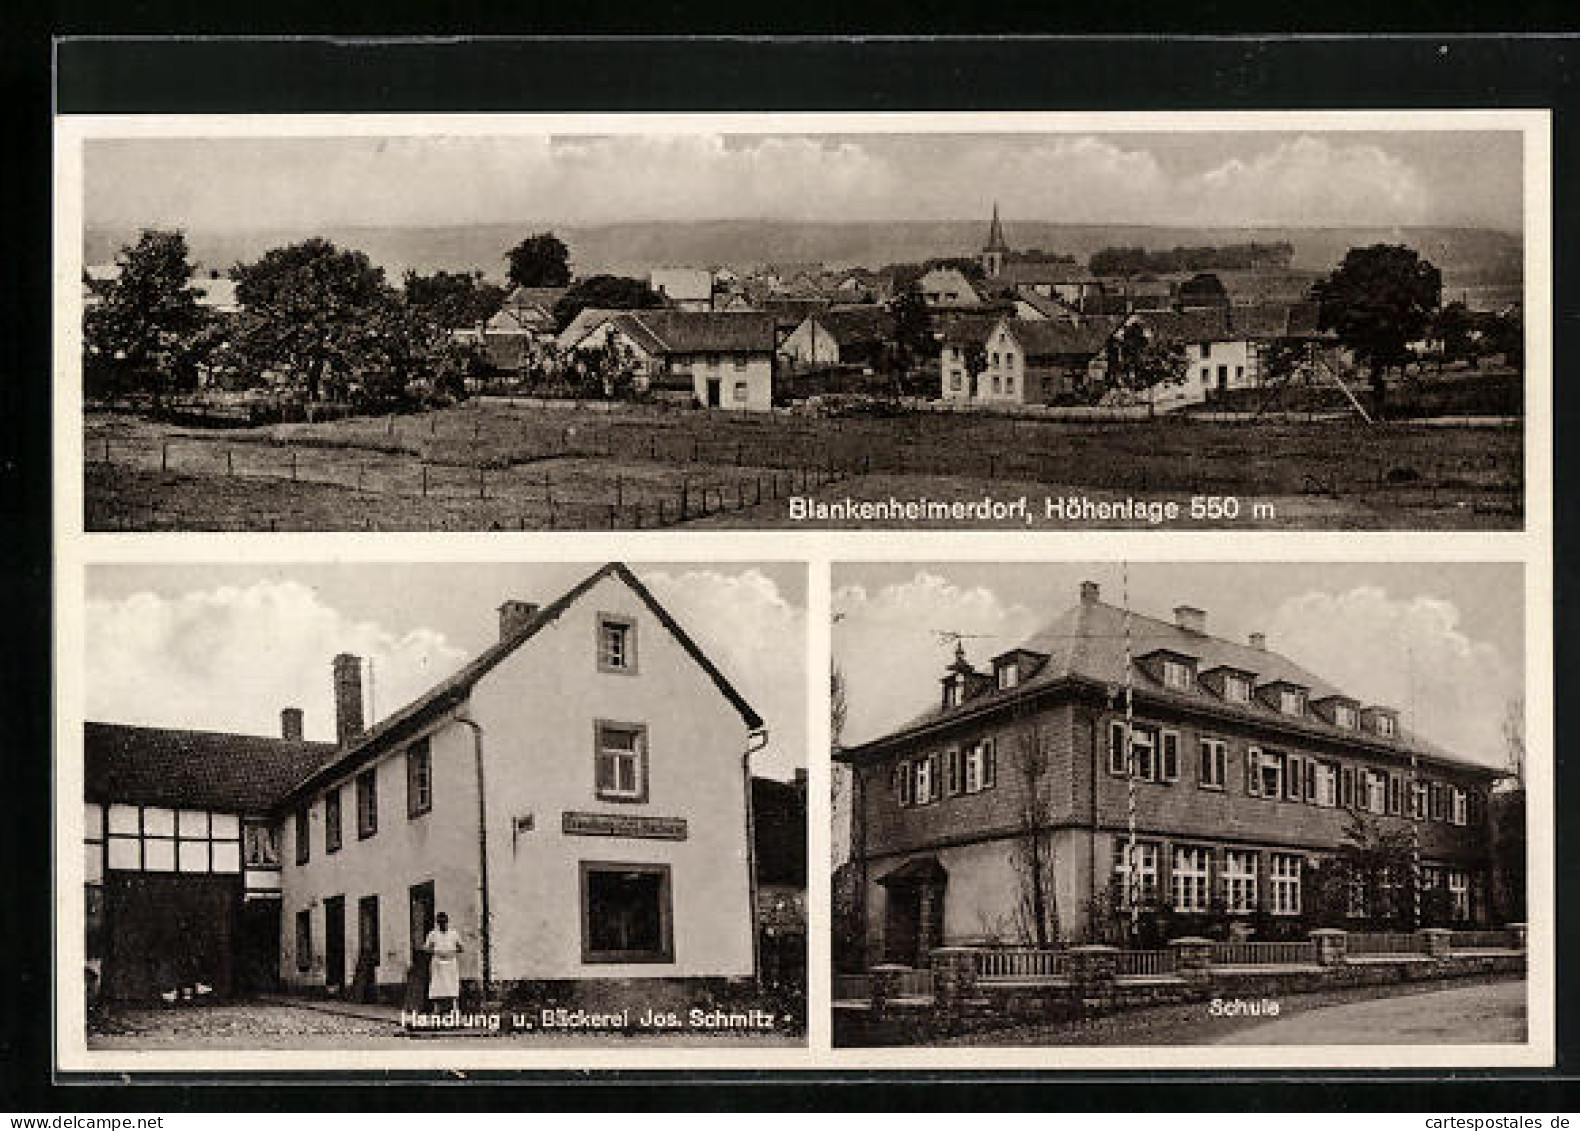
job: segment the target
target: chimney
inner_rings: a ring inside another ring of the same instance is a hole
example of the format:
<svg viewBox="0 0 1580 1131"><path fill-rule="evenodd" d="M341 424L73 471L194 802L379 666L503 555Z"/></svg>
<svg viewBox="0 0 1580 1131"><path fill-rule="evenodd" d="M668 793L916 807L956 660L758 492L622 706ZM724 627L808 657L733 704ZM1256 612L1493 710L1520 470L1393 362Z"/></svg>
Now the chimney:
<svg viewBox="0 0 1580 1131"><path fill-rule="evenodd" d="M1264 633L1260 632L1249 633L1248 642L1253 649L1264 651L1266 650L1266 637Z"/></svg>
<svg viewBox="0 0 1580 1131"><path fill-rule="evenodd" d="M303 740L304 730L303 723L304 717L302 709L297 707L287 707L281 710L281 735L284 740L299 742Z"/></svg>
<svg viewBox="0 0 1580 1131"><path fill-rule="evenodd" d="M512 599L504 602L498 608L500 641L506 641L516 636L538 612L540 608L539 604Z"/></svg>
<svg viewBox="0 0 1580 1131"><path fill-rule="evenodd" d="M1206 613L1202 610L1191 606L1181 605L1174 608L1176 625L1183 630L1197 634L1206 634Z"/></svg>
<svg viewBox="0 0 1580 1131"><path fill-rule="evenodd" d="M1100 597L1100 587L1097 582L1089 581L1083 581L1080 587L1081 603L1086 604L1098 603Z"/></svg>
<svg viewBox="0 0 1580 1131"><path fill-rule="evenodd" d="M336 733L338 743L343 747L364 730L363 697L361 675L361 657L343 653L335 657L333 663L333 679L336 714Z"/></svg>

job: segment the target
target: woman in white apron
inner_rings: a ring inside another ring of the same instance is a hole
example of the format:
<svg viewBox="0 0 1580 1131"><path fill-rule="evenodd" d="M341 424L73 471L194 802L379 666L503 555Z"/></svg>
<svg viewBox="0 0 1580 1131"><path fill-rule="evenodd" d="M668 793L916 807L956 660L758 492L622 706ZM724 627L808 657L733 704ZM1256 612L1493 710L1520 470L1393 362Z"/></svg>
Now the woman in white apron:
<svg viewBox="0 0 1580 1131"><path fill-rule="evenodd" d="M459 968L459 955L464 949L460 933L449 928L448 914L441 912L436 917L436 926L426 937L424 948L430 955L428 994L435 1011L446 1012L458 1004L460 983Z"/></svg>

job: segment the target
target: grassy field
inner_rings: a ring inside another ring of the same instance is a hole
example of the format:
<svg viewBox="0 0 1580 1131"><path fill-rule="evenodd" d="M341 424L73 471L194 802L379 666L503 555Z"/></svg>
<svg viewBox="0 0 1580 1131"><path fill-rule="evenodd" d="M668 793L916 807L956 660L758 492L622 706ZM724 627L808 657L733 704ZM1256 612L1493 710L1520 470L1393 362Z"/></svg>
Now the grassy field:
<svg viewBox="0 0 1580 1131"><path fill-rule="evenodd" d="M1044 499L1078 494L1095 503L1131 500L1179 505L1180 516L1156 525L1187 528L1515 529L1521 524L1523 437L1518 427L1388 423L1369 426L1355 419L1227 422L1173 418L1090 424L964 414L837 418L646 409L538 408L476 403L419 415L219 430L172 426L124 414L89 414L84 431L86 525L89 530L326 530L655 529L685 524L727 528L907 527L1128 528L1144 524L1128 518L1087 518L1073 524L1047 516ZM1026 500L1025 516L907 519L792 519L791 497L832 501ZM1188 515L1191 498L1233 497L1239 512L1200 519Z"/></svg>

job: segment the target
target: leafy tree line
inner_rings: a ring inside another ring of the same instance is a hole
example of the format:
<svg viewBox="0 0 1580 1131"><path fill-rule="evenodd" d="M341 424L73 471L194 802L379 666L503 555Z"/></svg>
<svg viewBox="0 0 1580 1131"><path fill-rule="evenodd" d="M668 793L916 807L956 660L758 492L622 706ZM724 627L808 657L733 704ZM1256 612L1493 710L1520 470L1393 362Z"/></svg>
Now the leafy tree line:
<svg viewBox="0 0 1580 1131"><path fill-rule="evenodd" d="M1287 268L1294 254L1293 244L1283 241L1267 243L1252 242L1219 246L1179 246L1165 250L1150 250L1140 247L1110 247L1099 250L1090 257L1089 266L1093 274L1101 276L1126 276L1226 269Z"/></svg>

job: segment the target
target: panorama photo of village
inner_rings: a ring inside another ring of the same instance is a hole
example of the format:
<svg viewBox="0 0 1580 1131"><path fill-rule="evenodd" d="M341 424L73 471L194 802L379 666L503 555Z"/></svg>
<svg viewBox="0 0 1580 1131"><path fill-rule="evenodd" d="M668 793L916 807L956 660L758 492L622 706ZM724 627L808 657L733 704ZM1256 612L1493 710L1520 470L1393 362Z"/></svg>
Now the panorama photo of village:
<svg viewBox="0 0 1580 1131"><path fill-rule="evenodd" d="M88 137L82 141L81 349L83 518L87 531L1218 528L1507 530L1523 528L1525 437L1523 134L1515 129L1133 133L687 133Z"/></svg>

